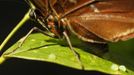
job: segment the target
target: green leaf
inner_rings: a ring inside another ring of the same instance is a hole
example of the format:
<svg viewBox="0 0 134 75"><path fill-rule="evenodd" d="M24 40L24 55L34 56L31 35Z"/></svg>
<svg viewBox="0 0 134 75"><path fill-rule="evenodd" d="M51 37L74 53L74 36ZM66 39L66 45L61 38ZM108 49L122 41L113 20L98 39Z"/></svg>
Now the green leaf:
<svg viewBox="0 0 134 75"><path fill-rule="evenodd" d="M71 51L67 44L64 40L62 40L51 38L42 34L38 33L34 34L31 34L25 41L21 47L17 48L19 44L19 41L10 48L4 52L1 58L10 58L14 57L15 58L19 58L31 60L36 60L41 61L54 63L78 69L81 69L81 67L76 58ZM89 71L93 70L102 72L110 74L121 74L125 75L134 74L133 69L129 68L127 66L133 67L134 63L132 63L134 60L130 59L130 57L134 57L130 51L130 55L131 54L129 57L129 52L122 50L111 49L112 47L111 45L110 47L111 51L107 53L104 57L105 59L99 57L89 52L87 52L91 50L87 48L86 48L85 44L83 44L75 39L72 39L74 47L75 50L79 53L82 63L84 66L85 70L89 70ZM117 59L120 62L116 62ZM119 66L121 65L125 65L125 67L123 66ZM127 52L127 56L125 55ZM121 62L122 64L118 63ZM112 60L111 58L112 55ZM88 51L86 51L87 49ZM123 60L123 64L122 62ZM126 66L127 68L125 68Z"/></svg>

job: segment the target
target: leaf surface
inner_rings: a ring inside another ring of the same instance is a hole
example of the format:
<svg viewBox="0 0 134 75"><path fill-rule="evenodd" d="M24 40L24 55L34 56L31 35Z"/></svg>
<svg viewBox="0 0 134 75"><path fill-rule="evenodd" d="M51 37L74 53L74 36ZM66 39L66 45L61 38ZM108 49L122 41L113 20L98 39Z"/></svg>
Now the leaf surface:
<svg viewBox="0 0 134 75"><path fill-rule="evenodd" d="M19 58L31 60L36 60L45 62L49 62L59 64L65 66L74 68L79 69L81 69L81 67L76 58L71 51L66 42L58 39L51 38L47 36L43 36L45 35L38 33L34 33L36 34L31 34L25 41L21 47L17 48L20 42L19 41L3 53L3 57L6 58ZM85 68L85 70L89 70L89 71L93 70L102 72L110 74L120 74L127 75L134 74L133 69L132 69L134 66L134 60L132 60L132 57L134 57L133 53L134 53L133 47L128 50L125 51L121 49L118 49L119 45L118 47L114 46L114 44L109 44L110 46L110 52L107 53L104 57L105 59L99 57L86 51L81 48L78 47L81 47L86 48L85 45L78 41L74 39L73 40L73 44L78 46L74 47L74 49L79 53L81 61ZM125 65L127 70L128 71L123 71L119 69L120 64L121 65ZM128 45L125 47L129 47ZM121 47L124 49L126 48ZM133 43L134 41L131 43Z"/></svg>

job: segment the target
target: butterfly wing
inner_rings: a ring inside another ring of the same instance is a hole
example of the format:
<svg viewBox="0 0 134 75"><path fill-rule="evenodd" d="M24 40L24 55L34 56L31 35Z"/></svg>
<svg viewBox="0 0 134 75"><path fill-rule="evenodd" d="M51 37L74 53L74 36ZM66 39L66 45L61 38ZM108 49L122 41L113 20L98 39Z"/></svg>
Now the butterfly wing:
<svg viewBox="0 0 134 75"><path fill-rule="evenodd" d="M133 5L134 7L134 1L132 0L114 0L105 0L105 1L94 4L95 10L98 10L98 12L93 11L91 12L84 12L77 16L72 16L74 17L69 16L68 19L70 19L70 21L71 25L69 26L71 30L74 33L78 35L82 38L86 39L90 39L92 38L88 38L88 34L92 33L97 36L107 41L114 42L121 40L126 40L134 37L134 10ZM83 30L89 31L90 33L85 32L81 34L80 32L84 31ZM78 11L72 13L71 15L72 15L82 10L78 10ZM94 39L92 40L96 41L101 42L98 40ZM78 27L81 27L81 29L77 30ZM92 8L85 9L89 10Z"/></svg>

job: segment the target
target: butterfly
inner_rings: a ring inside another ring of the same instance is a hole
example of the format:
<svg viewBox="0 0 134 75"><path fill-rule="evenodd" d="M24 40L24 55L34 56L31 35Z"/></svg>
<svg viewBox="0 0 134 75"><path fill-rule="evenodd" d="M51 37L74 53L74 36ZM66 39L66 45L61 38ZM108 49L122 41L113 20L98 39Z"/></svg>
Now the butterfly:
<svg viewBox="0 0 134 75"><path fill-rule="evenodd" d="M124 41L129 39L134 38L134 1L132 0L26 0L26 1L30 6L30 8L34 10L34 11L31 16L45 28L56 36L60 38L65 37L71 49L76 56L79 62L81 60L75 51L76 50L73 50L70 39L69 38L69 34L71 33L75 35L80 39L83 41L93 43L97 43L104 44L109 42L113 42Z"/></svg>
<svg viewBox="0 0 134 75"><path fill-rule="evenodd" d="M49 27L51 31L57 36L62 36L62 32L65 30L69 30L76 35L81 39L84 41L95 43L118 42L116 41L125 40L126 40L134 37L134 7L133 9L134 1L132 0L123 1L121 0L49 0L28 0L31 1L33 3L40 14L36 14L41 20L41 21L49 19L51 17L52 20L56 19L57 22L59 22L59 24L51 25L52 22L47 21L46 27ZM70 24L65 23L65 18L69 23ZM48 25L49 23L49 26Z"/></svg>

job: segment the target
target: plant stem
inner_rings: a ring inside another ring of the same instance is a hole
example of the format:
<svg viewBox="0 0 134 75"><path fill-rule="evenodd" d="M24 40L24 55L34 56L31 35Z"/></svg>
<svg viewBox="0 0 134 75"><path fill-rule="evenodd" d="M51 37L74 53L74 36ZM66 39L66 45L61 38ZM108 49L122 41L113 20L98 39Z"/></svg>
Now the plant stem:
<svg viewBox="0 0 134 75"><path fill-rule="evenodd" d="M22 19L16 26L9 34L6 38L2 43L0 46L0 52L6 44L10 39L17 31L18 29L24 25L24 23L26 23L30 18L29 13L30 15L30 10L29 10Z"/></svg>
<svg viewBox="0 0 134 75"><path fill-rule="evenodd" d="M0 58L0 64L2 64L6 59L6 57L5 59L2 55Z"/></svg>

